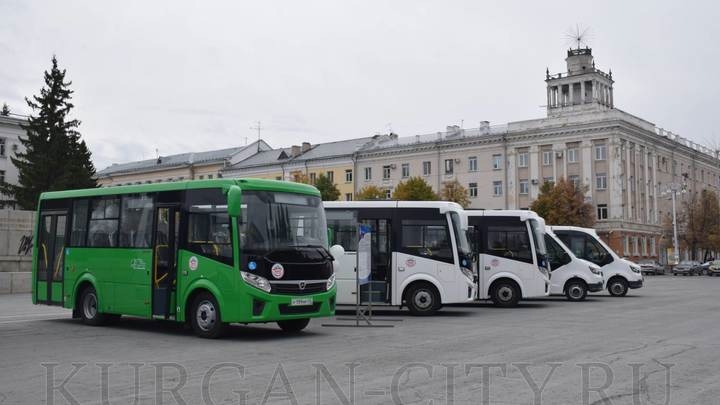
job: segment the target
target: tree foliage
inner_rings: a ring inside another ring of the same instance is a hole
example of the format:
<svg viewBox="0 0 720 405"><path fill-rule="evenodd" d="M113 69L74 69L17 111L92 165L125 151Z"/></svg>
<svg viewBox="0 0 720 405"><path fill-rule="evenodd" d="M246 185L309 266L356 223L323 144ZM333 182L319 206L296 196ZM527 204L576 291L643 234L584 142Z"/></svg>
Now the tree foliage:
<svg viewBox="0 0 720 405"><path fill-rule="evenodd" d="M469 207L471 202L469 197L469 193L467 189L461 185L458 180L453 180L445 183L440 195L442 200L455 202L459 204L464 208Z"/></svg>
<svg viewBox="0 0 720 405"><path fill-rule="evenodd" d="M355 200L382 200L386 199L386 192L378 187L373 185L367 185L362 188L356 195Z"/></svg>
<svg viewBox="0 0 720 405"><path fill-rule="evenodd" d="M573 183L561 177L556 183L548 182L544 183L540 189L540 194L536 200L532 203L530 208L544 218L547 224L552 225L569 225L587 227L592 227L595 222L595 217L593 207L590 203L585 202L585 193L587 190L587 186L575 187Z"/></svg>
<svg viewBox="0 0 720 405"><path fill-rule="evenodd" d="M433 191L431 186L426 181L420 177L412 177L405 181L399 183L392 194L392 198L395 200L424 201L438 200L437 194Z"/></svg>
<svg viewBox="0 0 720 405"><path fill-rule="evenodd" d="M320 191L322 200L325 201L337 201L340 195L340 192L336 185L326 176L322 174L318 176L315 185L315 187Z"/></svg>
<svg viewBox="0 0 720 405"><path fill-rule="evenodd" d="M35 209L40 193L48 191L96 187L95 171L90 152L77 129L81 122L75 119L69 119L69 115L74 105L70 102L73 92L69 88L72 82L65 82L65 71L58 68L57 59L53 56L51 70L44 73L45 86L40 90L40 94L25 100L33 112L22 127L26 134L19 139L25 148L24 152L16 153L11 162L19 169L18 185L2 184L2 192L14 197L23 209Z"/></svg>
<svg viewBox="0 0 720 405"><path fill-rule="evenodd" d="M689 250L693 260L707 260L713 251L720 251L720 203L717 195L714 191L705 189L698 193L692 193L682 204L683 210L677 215L678 227L678 237ZM702 251L702 257L696 257L698 250Z"/></svg>

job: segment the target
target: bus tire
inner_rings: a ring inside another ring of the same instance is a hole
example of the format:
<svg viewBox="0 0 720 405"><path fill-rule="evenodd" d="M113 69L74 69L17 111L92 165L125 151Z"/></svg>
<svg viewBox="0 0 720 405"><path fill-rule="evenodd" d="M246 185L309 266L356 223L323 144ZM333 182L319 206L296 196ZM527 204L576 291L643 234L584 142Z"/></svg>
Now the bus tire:
<svg viewBox="0 0 720 405"><path fill-rule="evenodd" d="M569 301L582 301L586 299L587 295L587 287L584 281L578 280L572 280L567 283L565 288L565 292L566 296Z"/></svg>
<svg viewBox="0 0 720 405"><path fill-rule="evenodd" d="M310 318L304 318L300 319L296 319L277 321L278 325L283 332L290 333L298 333L307 327L310 321Z"/></svg>
<svg viewBox="0 0 720 405"><path fill-rule="evenodd" d="M441 308L441 301L439 292L434 285L426 282L417 282L412 284L406 289L405 296L405 302L411 314L417 316L426 316L435 314Z"/></svg>
<svg viewBox="0 0 720 405"><path fill-rule="evenodd" d="M105 315L98 310L98 296L96 290L92 285L89 285L83 289L80 296L79 307L81 318L84 324L92 326L99 326L104 324L107 319Z"/></svg>
<svg viewBox="0 0 720 405"><path fill-rule="evenodd" d="M620 277L616 277L612 279L608 282L607 289L611 296L620 297L625 296L628 291L628 283L624 278Z"/></svg>
<svg viewBox="0 0 720 405"><path fill-rule="evenodd" d="M222 336L225 326L222 321L220 309L216 299L213 295L204 291L196 295L193 301L191 312L190 322L194 332L198 337L210 339L214 339Z"/></svg>
<svg viewBox="0 0 720 405"><path fill-rule="evenodd" d="M493 283L490 294L490 298L494 305L501 307L513 307L517 305L521 297L521 293L517 284L511 280L501 280Z"/></svg>

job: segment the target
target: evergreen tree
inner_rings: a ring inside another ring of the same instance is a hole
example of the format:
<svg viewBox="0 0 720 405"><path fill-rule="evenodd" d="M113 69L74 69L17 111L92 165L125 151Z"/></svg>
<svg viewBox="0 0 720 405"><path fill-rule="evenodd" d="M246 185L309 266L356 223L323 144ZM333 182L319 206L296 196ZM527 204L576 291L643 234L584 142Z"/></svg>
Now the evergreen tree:
<svg viewBox="0 0 720 405"><path fill-rule="evenodd" d="M10 112L11 112L7 103L3 103L2 110L0 110L0 115L5 116L9 116Z"/></svg>
<svg viewBox="0 0 720 405"><path fill-rule="evenodd" d="M362 188L356 195L355 199L360 201L365 200L386 200L386 192L378 187L373 185L367 185Z"/></svg>
<svg viewBox="0 0 720 405"><path fill-rule="evenodd" d="M330 178L322 174L317 177L315 184L315 187L320 191L321 195L321 199L324 201L337 201L340 195L340 192L335 184L328 179Z"/></svg>
<svg viewBox="0 0 720 405"><path fill-rule="evenodd" d="M459 204L464 208L469 207L471 203L468 190L460 184L458 180L444 182L444 186L441 192L441 196L442 200L455 202Z"/></svg>
<svg viewBox="0 0 720 405"><path fill-rule="evenodd" d="M593 210L593 206L589 203L585 202L585 192L588 186L575 187L573 183L561 177L557 183L549 182L545 182L541 187L540 194L536 200L531 204L530 209L534 211L539 215L544 218L548 225L568 225L586 227L592 227L595 222L595 216Z"/></svg>
<svg viewBox="0 0 720 405"><path fill-rule="evenodd" d="M429 201L438 200L438 197L432 189L432 188L425 180L420 177L412 177L404 182L400 182L396 187L392 195L393 200L425 201Z"/></svg>
<svg viewBox="0 0 720 405"><path fill-rule="evenodd" d="M45 87L40 90L40 94L25 100L33 112L23 127L27 136L19 138L26 150L12 157L12 161L19 171L19 185L2 184L2 192L13 196L23 209L35 209L40 193L48 191L96 187L95 169L91 159L91 153L77 130L80 121L68 117L73 105L70 101L73 93L68 87L73 83L64 81L66 71L58 68L57 60L53 55L51 72L44 72Z"/></svg>

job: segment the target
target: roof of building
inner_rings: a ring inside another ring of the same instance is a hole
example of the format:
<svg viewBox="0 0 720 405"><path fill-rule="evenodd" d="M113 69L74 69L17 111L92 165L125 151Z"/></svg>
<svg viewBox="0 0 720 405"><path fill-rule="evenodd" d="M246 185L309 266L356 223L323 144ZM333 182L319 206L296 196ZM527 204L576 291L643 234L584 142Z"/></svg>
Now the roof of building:
<svg viewBox="0 0 720 405"><path fill-rule="evenodd" d="M233 165L231 169L239 169L263 166L288 162L303 161L330 158L351 155L360 149L371 141L372 137L365 137L317 144L310 147L310 149L292 158L292 148L279 148L260 152L247 159L237 164Z"/></svg>

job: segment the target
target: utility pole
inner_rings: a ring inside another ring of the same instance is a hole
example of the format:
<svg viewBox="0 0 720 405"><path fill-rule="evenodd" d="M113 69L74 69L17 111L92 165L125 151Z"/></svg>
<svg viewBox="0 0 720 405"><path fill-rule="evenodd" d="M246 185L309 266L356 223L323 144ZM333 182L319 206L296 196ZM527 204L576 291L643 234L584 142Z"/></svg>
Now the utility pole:
<svg viewBox="0 0 720 405"><path fill-rule="evenodd" d="M260 152L260 144L259 142L261 138L261 130L264 129L261 124L261 121L257 121L256 125L249 128L252 130L257 130L257 138L258 142L257 147L257 151Z"/></svg>

